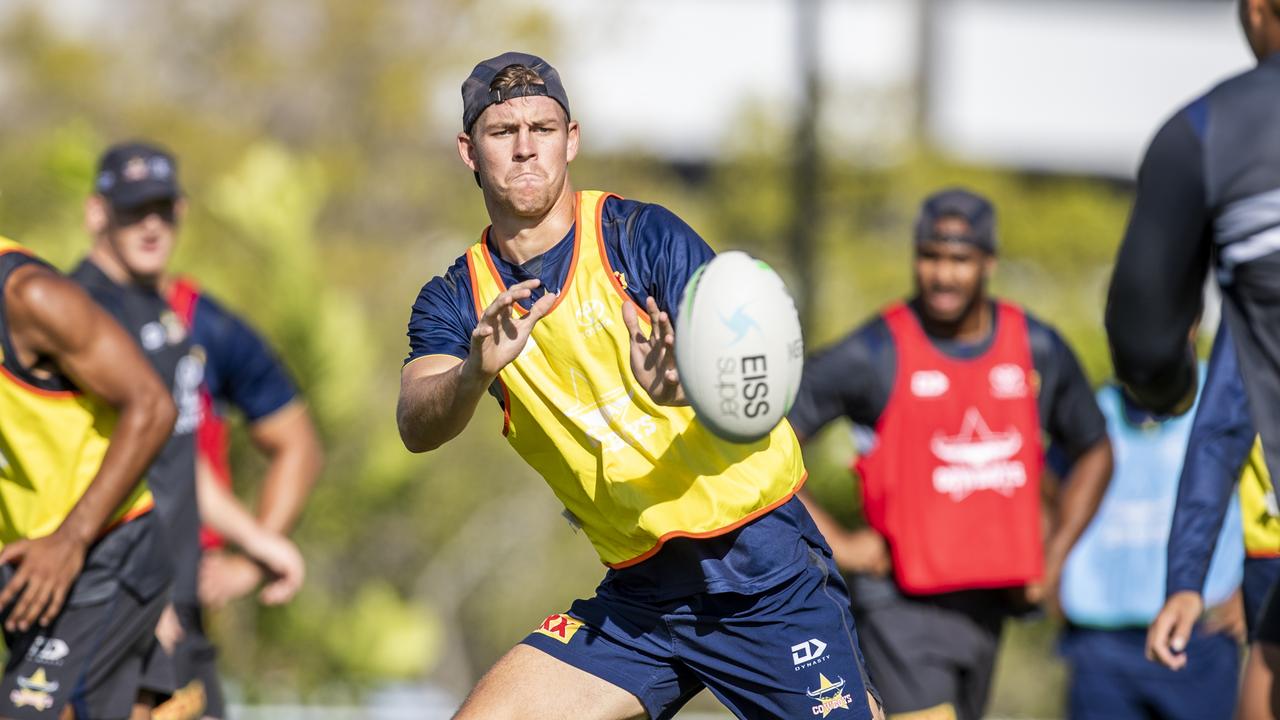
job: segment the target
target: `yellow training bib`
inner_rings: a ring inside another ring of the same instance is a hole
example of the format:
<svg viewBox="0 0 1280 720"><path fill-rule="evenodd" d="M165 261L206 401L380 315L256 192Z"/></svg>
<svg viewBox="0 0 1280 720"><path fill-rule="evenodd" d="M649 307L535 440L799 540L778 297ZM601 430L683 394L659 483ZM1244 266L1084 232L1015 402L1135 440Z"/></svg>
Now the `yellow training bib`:
<svg viewBox="0 0 1280 720"><path fill-rule="evenodd" d="M25 374L13 357L0 352L0 546L22 539L45 536L56 530L96 476L116 425L116 412L97 397L78 391L63 379L44 384ZM112 516L113 525L146 512L154 503L145 480L141 481ZM0 237L0 299L15 259L29 257L31 253L14 241ZM11 346L0 300L0 333L3 337L2 347L8 352Z"/></svg>
<svg viewBox="0 0 1280 720"><path fill-rule="evenodd" d="M609 264L600 223L604 204L611 194L581 191L577 196L573 257L566 281L554 306L536 325L522 354L500 373L506 419L504 431L511 445L546 480L607 565L619 569L651 557L671 537L709 537L728 532L782 504L800 487L805 475L798 440L785 420L766 437L751 444L735 444L718 438L697 421L691 408L657 406L631 373L630 342L622 316L623 305L631 301ZM506 288L491 258L486 233L467 255L478 316ZM636 308L646 329L649 320L642 308Z"/></svg>
<svg viewBox="0 0 1280 720"><path fill-rule="evenodd" d="M1276 508L1270 473L1266 466L1260 437L1255 439L1255 443L1241 471L1239 489L1246 553L1248 557L1259 558L1280 557L1280 512Z"/></svg>

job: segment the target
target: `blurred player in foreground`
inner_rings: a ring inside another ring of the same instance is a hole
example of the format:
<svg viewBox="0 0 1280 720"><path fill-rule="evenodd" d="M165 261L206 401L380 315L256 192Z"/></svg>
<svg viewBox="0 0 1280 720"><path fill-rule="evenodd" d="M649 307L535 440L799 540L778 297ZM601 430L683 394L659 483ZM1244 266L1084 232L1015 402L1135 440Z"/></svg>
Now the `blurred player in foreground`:
<svg viewBox="0 0 1280 720"><path fill-rule="evenodd" d="M873 717L873 705L843 584L820 534L794 493L805 479L799 445L786 422L755 444L733 444L710 434L686 405L674 362L672 312L694 270L714 254L696 233L666 209L598 192L573 192L567 168L578 152L579 131L557 72L539 57L511 52L479 63L463 85L463 131L457 137L459 153L481 187L491 224L445 275L428 281L415 303L409 326L411 353L404 367L397 416L402 439L412 452L434 450L461 432L487 393L502 405L506 439L541 474L610 569L592 599L576 601L567 612L551 614L482 678L457 715L461 718L580 719L669 718L696 693L707 687L739 717Z"/></svg>
<svg viewBox="0 0 1280 720"><path fill-rule="evenodd" d="M268 462L261 484L256 523L266 530L286 537L297 521L323 464L323 449L309 412L286 369L259 334L242 319L204 292L193 277L164 275L159 283L173 310L191 334L193 343L204 351L204 373L200 391L202 413L197 435L197 484L202 517L220 517L239 526L232 536L252 536L257 530L239 502L228 492L232 486L229 450L229 411L235 410L245 419L250 441ZM226 547L221 534L207 528L202 532L199 595L203 607L217 609L272 580L262 562ZM217 670L216 649L206 637L202 606L177 606L183 628L189 628L179 645L180 662L190 665L187 694L205 694L204 717L217 719L225 716L225 702ZM258 596L265 604L277 604L289 598L269 584ZM172 701L175 706L188 704L181 695Z"/></svg>
<svg viewBox="0 0 1280 720"><path fill-rule="evenodd" d="M172 570L153 514L153 498L142 476L171 431L177 413L166 389L126 333L81 290L19 244L0 237L0 461L0 583L0 605L8 656L0 686L0 716L17 720L44 718L148 718L155 697L140 689L142 673L160 654L153 630L166 600Z"/></svg>
<svg viewBox="0 0 1280 720"><path fill-rule="evenodd" d="M1165 593L1166 553L1184 455L1192 427L1192 416L1159 417L1139 407L1115 384L1106 384L1098 393L1098 402L1107 417L1116 467L1099 511L1068 557L1062 580L1062 609L1067 622L1059 646L1070 667L1068 716L1075 720L1146 717L1156 720L1198 720L1230 716L1239 679L1239 644L1245 637L1245 619L1240 590L1244 549L1239 503L1230 502L1225 524L1220 517L1213 535L1201 541L1207 552L1200 579L1210 610L1204 618L1194 618L1187 652L1197 659L1183 674L1149 663L1144 652L1147 628L1160 610Z"/></svg>
<svg viewBox="0 0 1280 720"><path fill-rule="evenodd" d="M996 263L996 215L990 201L965 189L936 192L923 202L915 229L914 298L894 305L806 363L799 395L789 417L800 438L810 438L835 418L849 417L865 441L857 460L868 527L850 532L814 503L810 505L842 568L854 573L851 588L869 668L890 713L922 713L921 717L978 720L987 705L1004 620L1042 599L1052 603L1063 561L1100 501L1110 475L1112 459L1104 421L1076 357L1056 331L1013 304L990 297L986 289ZM1041 504L1042 435L1046 435L1074 464L1057 497L1051 525L1045 533Z"/></svg>
<svg viewBox="0 0 1280 720"><path fill-rule="evenodd" d="M264 596L280 603L292 596L303 581L304 565L300 554L288 539L261 526L234 498L228 489L215 482L201 481L197 503L195 432L201 421L200 389L204 373L205 350L194 345L190 334L161 293L161 279L176 242L176 231L185 209L173 155L155 145L133 142L109 147L100 159L94 191L85 204L86 224L94 241L88 256L71 275L131 333L161 377L169 382L179 413L172 437L153 465L151 474L158 514L164 520L176 573L171 606L162 617L156 632L172 656L178 689L213 676L213 657L204 638L197 587L200 561L199 530L201 518L268 567L276 575ZM184 708L194 704L197 714L205 704L203 688L193 701L179 696ZM162 706L156 713L173 713Z"/></svg>
<svg viewBox="0 0 1280 720"><path fill-rule="evenodd" d="M1229 328L1223 325L1215 341L1208 376L1196 411L1177 497L1177 505L1168 544L1167 601L1148 632L1147 656L1177 670L1187 666L1195 670L1212 661L1198 653L1192 628L1201 616L1207 594L1205 587L1214 546L1211 539L1229 514L1232 489L1238 485L1246 555L1243 573L1243 602L1249 641L1256 640L1261 611L1280 574L1280 512L1277 512L1270 480L1252 422ZM1271 674L1260 652L1249 653L1248 681L1241 689L1239 708L1241 718L1266 717ZM1171 648L1170 638L1180 638L1181 647Z"/></svg>
<svg viewBox="0 0 1280 720"><path fill-rule="evenodd" d="M1259 66L1226 81L1181 109L1155 134L1139 172L1136 200L1110 285L1106 321L1117 376L1140 403L1158 413L1185 411L1195 394L1195 359L1186 336L1200 310L1202 285L1212 262L1224 296L1223 313L1234 339L1252 416L1272 474L1280 465L1280 248L1280 80L1280 0L1238 0L1239 16L1248 41ZM1259 625L1256 643L1272 672L1280 667L1280 594L1272 593ZM1166 664L1186 647L1185 635L1154 638L1153 654ZM1280 707L1273 698L1272 714Z"/></svg>

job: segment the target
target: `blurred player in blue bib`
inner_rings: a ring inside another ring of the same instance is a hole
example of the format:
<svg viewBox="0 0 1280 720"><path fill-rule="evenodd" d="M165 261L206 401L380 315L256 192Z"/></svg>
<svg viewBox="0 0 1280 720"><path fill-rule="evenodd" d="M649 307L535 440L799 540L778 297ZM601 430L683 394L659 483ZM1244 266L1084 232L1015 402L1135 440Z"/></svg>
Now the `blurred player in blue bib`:
<svg viewBox="0 0 1280 720"><path fill-rule="evenodd" d="M1162 607L1165 592L1166 548L1173 516L1179 476L1192 422L1191 415L1162 419L1136 406L1117 385L1107 384L1098 393L1098 402L1106 418L1115 460L1114 471L1106 494L1093 520L1068 557L1061 584L1061 607L1067 623L1060 648L1070 667L1069 717L1076 719L1134 717L1195 720L1229 716L1237 688L1239 669L1239 641L1243 636L1243 611L1239 595L1244 555L1239 506L1234 500L1218 534L1203 594L1211 612L1191 636L1189 650L1197 659L1183 674L1149 662L1144 655L1146 628Z"/></svg>

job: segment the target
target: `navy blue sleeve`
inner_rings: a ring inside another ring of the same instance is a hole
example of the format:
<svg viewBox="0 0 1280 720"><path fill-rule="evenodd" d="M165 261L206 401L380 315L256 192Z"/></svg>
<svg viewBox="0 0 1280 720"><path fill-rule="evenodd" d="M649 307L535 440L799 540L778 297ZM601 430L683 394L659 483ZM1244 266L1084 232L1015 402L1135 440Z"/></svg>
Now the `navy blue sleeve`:
<svg viewBox="0 0 1280 720"><path fill-rule="evenodd" d="M207 296L201 294L193 319L193 340L205 349L207 355L206 384L216 400L228 402L242 412L248 422L252 423L275 412L293 400L297 394L294 383L280 361L259 334L243 320Z"/></svg>
<svg viewBox="0 0 1280 720"><path fill-rule="evenodd" d="M623 275L619 279L632 299L643 308L648 297L653 297L659 307L675 318L687 282L697 268L715 256L714 251L693 229L673 213L662 206L611 197L605 204L602 223L610 264Z"/></svg>
<svg viewBox="0 0 1280 720"><path fill-rule="evenodd" d="M1055 448L1062 453L1066 462L1071 463L1107 435L1106 420L1098 406L1097 398L1074 352L1055 329L1028 314L1027 318L1029 342L1031 349L1034 368L1040 379L1038 406L1042 426Z"/></svg>
<svg viewBox="0 0 1280 720"><path fill-rule="evenodd" d="M1198 132L1203 129L1203 103L1194 103L1163 126L1150 144L1139 173L1135 203L1115 265L1107 299L1105 322L1116 375L1139 404L1156 413L1163 414L1179 410L1195 393L1197 363L1187 336L1201 309L1201 292L1210 260L1209 219L1202 147Z"/></svg>
<svg viewBox="0 0 1280 720"><path fill-rule="evenodd" d="M1225 323L1220 326L1211 356L1206 382L1200 398L1186 452L1169 539L1167 560L1168 572L1166 591L1169 595L1184 590L1202 591L1219 533L1229 506L1233 489L1254 442L1256 433L1248 412L1247 397L1239 370L1234 344Z"/></svg>
<svg viewBox="0 0 1280 720"><path fill-rule="evenodd" d="M831 421L845 416L858 425L874 428L887 404L892 391L896 369L896 352L891 335L882 318L878 316L839 342L814 354L806 360L797 397L787 418L800 439L811 438Z"/></svg>
<svg viewBox="0 0 1280 720"><path fill-rule="evenodd" d="M464 360L469 354L471 334L478 322L474 304L466 257L462 256L441 276L433 278L424 285L413 305L408 327L410 351L404 363L429 355L450 355Z"/></svg>

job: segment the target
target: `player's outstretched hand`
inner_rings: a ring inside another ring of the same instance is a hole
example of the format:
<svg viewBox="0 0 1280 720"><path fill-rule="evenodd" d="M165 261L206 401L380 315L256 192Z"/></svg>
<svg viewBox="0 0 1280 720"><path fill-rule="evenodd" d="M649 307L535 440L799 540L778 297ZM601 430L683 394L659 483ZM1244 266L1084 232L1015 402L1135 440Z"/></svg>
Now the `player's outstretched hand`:
<svg viewBox="0 0 1280 720"><path fill-rule="evenodd" d="M646 307L651 323L651 332L646 336L640 324L636 310L631 303L625 303L623 310L623 318L630 337L630 357L633 373L655 403L670 406L688 405L688 401L680 384L674 351L675 331L669 315L659 309L655 300L651 297L646 299Z"/></svg>
<svg viewBox="0 0 1280 720"><path fill-rule="evenodd" d="M533 327L550 309L558 297L549 292L537 300L523 317L517 317L515 307L518 301L529 298L533 290L541 284L539 280L534 279L515 284L499 295L484 311L471 335L471 358L477 358L479 363L478 369L485 377L492 378L523 351Z"/></svg>
<svg viewBox="0 0 1280 720"><path fill-rule="evenodd" d="M48 626L61 610L71 586L82 569L87 548L83 542L62 531L56 531L50 535L36 539L19 540L4 547L0 552L0 564L16 564L18 569L0 594L0 608L13 604L3 627L10 632L27 630L37 622L42 626Z"/></svg>
<svg viewBox="0 0 1280 720"><path fill-rule="evenodd" d="M1148 659L1159 663L1173 670L1181 670L1187 663L1186 649L1194 626L1204 610L1203 600L1199 594L1193 591L1181 591L1169 597L1164 606L1150 626L1147 637L1145 654Z"/></svg>
<svg viewBox="0 0 1280 720"><path fill-rule="evenodd" d="M252 547L246 547L242 549L260 563L271 577L259 593L259 600L266 605L278 605L290 601L301 587L305 576L305 562L296 545L284 536L274 532L264 531L254 541Z"/></svg>

